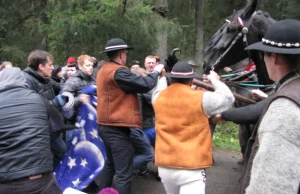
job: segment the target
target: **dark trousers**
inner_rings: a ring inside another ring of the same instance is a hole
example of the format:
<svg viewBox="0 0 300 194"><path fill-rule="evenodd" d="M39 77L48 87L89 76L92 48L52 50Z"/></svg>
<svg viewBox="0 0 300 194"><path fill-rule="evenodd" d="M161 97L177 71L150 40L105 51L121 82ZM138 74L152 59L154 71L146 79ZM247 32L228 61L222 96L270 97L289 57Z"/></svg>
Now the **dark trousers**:
<svg viewBox="0 0 300 194"><path fill-rule="evenodd" d="M56 137L55 136L51 136L51 140L50 143L51 149L53 156L53 169L55 169L60 162L63 157L67 151L67 147L65 142L63 141L62 136L61 134L60 136Z"/></svg>
<svg viewBox="0 0 300 194"><path fill-rule="evenodd" d="M130 138L132 142L134 149L134 154L133 165L133 169L135 170L143 166L147 166L147 163L153 160L153 150L149 140L148 139L141 129L137 128L130 128Z"/></svg>
<svg viewBox="0 0 300 194"><path fill-rule="evenodd" d="M250 138L254 128L254 125L248 124L250 125L239 125L239 143L240 145L243 158L244 158L247 146L247 144Z"/></svg>
<svg viewBox="0 0 300 194"><path fill-rule="evenodd" d="M111 187L114 174L116 175L116 181L115 186L117 191L121 194L131 194L131 182L133 171L133 159L134 151L130 137L130 132L129 128L124 127L120 127L104 126L99 125L99 133L101 137L105 144L107 155L107 159L104 167L100 175L96 181L99 186L100 191L101 190L107 187Z"/></svg>
<svg viewBox="0 0 300 194"><path fill-rule="evenodd" d="M0 183L0 194L62 194L61 190L57 184L54 176L52 172L51 172L44 174L42 177L34 179L30 179L29 177L16 180L10 181L4 183Z"/></svg>

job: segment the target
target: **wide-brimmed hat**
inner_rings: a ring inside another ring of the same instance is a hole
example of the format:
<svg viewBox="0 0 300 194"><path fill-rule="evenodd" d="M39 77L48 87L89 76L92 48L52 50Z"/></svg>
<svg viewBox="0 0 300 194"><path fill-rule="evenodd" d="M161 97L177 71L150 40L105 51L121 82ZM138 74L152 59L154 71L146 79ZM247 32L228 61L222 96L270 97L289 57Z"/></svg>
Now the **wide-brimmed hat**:
<svg viewBox="0 0 300 194"><path fill-rule="evenodd" d="M191 65L191 66L195 68L197 68L201 67L194 62L196 61L190 60L186 62Z"/></svg>
<svg viewBox="0 0 300 194"><path fill-rule="evenodd" d="M299 20L291 19L284 19L286 20L281 20L277 22L270 26L261 42L255 43L247 47L246 46L246 50L258 50L272 53L287 54L300 54L300 22Z"/></svg>
<svg viewBox="0 0 300 194"><path fill-rule="evenodd" d="M114 38L110 40L106 43L106 45L105 50L100 53L104 53L112 51L127 49L127 50L132 49L134 48L132 47L127 45L125 41L119 38Z"/></svg>
<svg viewBox="0 0 300 194"><path fill-rule="evenodd" d="M169 77L174 78L194 78L199 76L199 74L195 72L193 72L192 66L188 63L184 61L178 61L173 67L171 72L169 73L168 74Z"/></svg>

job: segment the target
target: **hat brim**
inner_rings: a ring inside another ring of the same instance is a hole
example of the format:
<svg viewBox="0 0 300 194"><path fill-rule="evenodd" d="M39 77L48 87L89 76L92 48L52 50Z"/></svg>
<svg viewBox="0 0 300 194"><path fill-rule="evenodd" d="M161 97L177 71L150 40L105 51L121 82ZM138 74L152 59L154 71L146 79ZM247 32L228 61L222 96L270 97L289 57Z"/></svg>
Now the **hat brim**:
<svg viewBox="0 0 300 194"><path fill-rule="evenodd" d="M107 49L99 53L105 53L113 51L122 50L126 49L127 50L131 50L134 48L130 46L121 48L119 47L120 48L115 48Z"/></svg>
<svg viewBox="0 0 300 194"><path fill-rule="evenodd" d="M199 77L199 74L195 72L192 73L194 74L188 75L175 75L171 73L167 73L167 76L171 78L184 78L182 79L186 78L184 79L193 78Z"/></svg>
<svg viewBox="0 0 300 194"><path fill-rule="evenodd" d="M191 66L195 68L199 68L201 66L196 65L192 65L191 63Z"/></svg>
<svg viewBox="0 0 300 194"><path fill-rule="evenodd" d="M267 45L261 42L256 43L252 44L245 48L245 50L257 50L267 52L273 53L286 54L300 54L300 48L284 48L278 47Z"/></svg>

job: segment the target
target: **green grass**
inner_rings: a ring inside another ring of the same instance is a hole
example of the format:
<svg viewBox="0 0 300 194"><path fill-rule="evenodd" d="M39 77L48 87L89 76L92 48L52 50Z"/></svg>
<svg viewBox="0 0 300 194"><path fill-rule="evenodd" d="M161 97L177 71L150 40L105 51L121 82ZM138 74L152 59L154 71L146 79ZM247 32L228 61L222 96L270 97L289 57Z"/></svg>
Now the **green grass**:
<svg viewBox="0 0 300 194"><path fill-rule="evenodd" d="M217 125L213 136L213 146L215 147L233 150L240 151L240 148L238 140L238 126L235 124L231 122L225 122L227 123L219 124Z"/></svg>

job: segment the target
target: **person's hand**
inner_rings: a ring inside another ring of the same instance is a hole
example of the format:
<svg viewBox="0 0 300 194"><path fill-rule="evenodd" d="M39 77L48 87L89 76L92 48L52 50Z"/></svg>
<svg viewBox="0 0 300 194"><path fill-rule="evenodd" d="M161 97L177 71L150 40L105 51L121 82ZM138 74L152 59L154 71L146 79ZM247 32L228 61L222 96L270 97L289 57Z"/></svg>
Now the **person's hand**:
<svg viewBox="0 0 300 194"><path fill-rule="evenodd" d="M206 76L207 82L211 82L211 79L215 79L220 80L220 76L214 71L210 71L210 74Z"/></svg>
<svg viewBox="0 0 300 194"><path fill-rule="evenodd" d="M64 106L67 102L67 97L59 94L59 95L56 96L56 99L60 106Z"/></svg>
<svg viewBox="0 0 300 194"><path fill-rule="evenodd" d="M165 68L163 68L160 74L160 77L165 77L166 75L166 73Z"/></svg>
<svg viewBox="0 0 300 194"><path fill-rule="evenodd" d="M230 67L224 67L224 71L227 73L229 73L233 71Z"/></svg>
<svg viewBox="0 0 300 194"><path fill-rule="evenodd" d="M164 69L164 65L163 64L159 64L154 67L154 71L157 71L160 75L163 69Z"/></svg>
<svg viewBox="0 0 300 194"><path fill-rule="evenodd" d="M82 103L90 103L90 96L85 94L81 94L80 93L79 98Z"/></svg>
<svg viewBox="0 0 300 194"><path fill-rule="evenodd" d="M215 115L210 118L210 119L213 124L218 124L219 122L223 121L222 116L222 114L217 114Z"/></svg>
<svg viewBox="0 0 300 194"><path fill-rule="evenodd" d="M252 94L252 98L255 100L261 100L266 98L269 96L267 94L258 89L253 89L255 90L251 90Z"/></svg>

